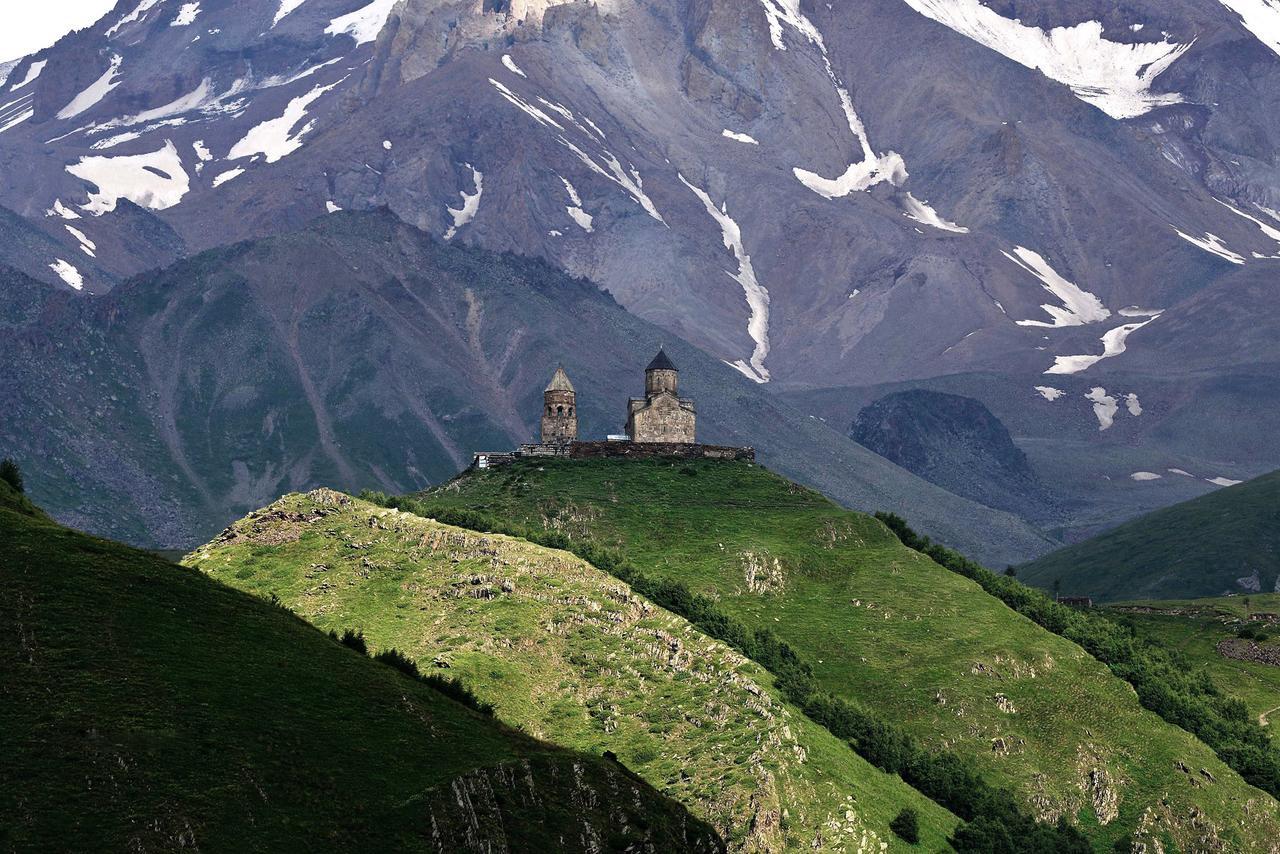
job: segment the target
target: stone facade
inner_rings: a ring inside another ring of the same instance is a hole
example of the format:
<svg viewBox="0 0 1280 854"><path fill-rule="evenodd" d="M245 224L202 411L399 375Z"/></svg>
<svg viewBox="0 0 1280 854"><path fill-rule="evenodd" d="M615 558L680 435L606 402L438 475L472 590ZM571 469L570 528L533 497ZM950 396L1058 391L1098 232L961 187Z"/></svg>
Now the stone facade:
<svg viewBox="0 0 1280 854"><path fill-rule="evenodd" d="M693 400L678 397L678 369L661 349L658 354L646 369L645 399L631 398L628 403L626 432L633 443L660 443L691 444L696 441L696 410Z"/></svg>
<svg viewBox="0 0 1280 854"><path fill-rule="evenodd" d="M577 440L578 426L576 411L576 391L561 365L556 371L544 392L544 405L541 420L541 444L554 446L567 445Z"/></svg>

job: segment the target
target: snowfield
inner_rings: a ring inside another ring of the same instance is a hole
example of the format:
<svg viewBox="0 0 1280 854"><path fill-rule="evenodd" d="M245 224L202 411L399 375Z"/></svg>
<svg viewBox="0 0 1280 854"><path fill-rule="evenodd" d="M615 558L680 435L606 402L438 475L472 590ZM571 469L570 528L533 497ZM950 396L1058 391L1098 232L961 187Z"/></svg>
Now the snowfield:
<svg viewBox="0 0 1280 854"><path fill-rule="evenodd" d="M1047 32L1004 17L977 0L904 0L918 12L1030 69L1037 69L1050 78L1070 87L1077 96L1118 120L1139 116L1158 106L1183 102L1180 94L1151 92L1154 81L1191 47L1166 41L1143 43L1118 43L1102 38L1102 23L1090 20L1071 27L1056 27Z"/></svg>
<svg viewBox="0 0 1280 854"><path fill-rule="evenodd" d="M1050 321L1026 320L1016 321L1019 326L1051 328L1077 326L1106 320L1111 314L1098 297L1080 288L1056 272L1041 255L1025 247L1015 246L1013 254L1001 251L1005 257L1041 281L1043 288L1063 302L1063 308L1044 303L1041 307L1054 319Z"/></svg>
<svg viewBox="0 0 1280 854"><path fill-rule="evenodd" d="M158 151L136 155L112 157L106 156L82 157L79 162L66 167L67 172L95 185L97 189L89 194L89 201L81 208L96 216L114 211L119 200L123 198L153 210L162 210L178 204L190 189L190 181L173 141L167 141Z"/></svg>

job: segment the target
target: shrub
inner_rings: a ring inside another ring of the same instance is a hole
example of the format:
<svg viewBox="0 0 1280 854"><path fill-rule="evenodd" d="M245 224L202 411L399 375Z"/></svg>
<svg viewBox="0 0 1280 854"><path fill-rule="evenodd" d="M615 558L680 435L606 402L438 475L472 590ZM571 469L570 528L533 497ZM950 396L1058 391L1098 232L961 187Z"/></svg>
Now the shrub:
<svg viewBox="0 0 1280 854"><path fill-rule="evenodd" d="M339 638L336 633L331 632L331 636L337 641L363 655L368 655L368 647L362 631L347 628Z"/></svg>
<svg viewBox="0 0 1280 854"><path fill-rule="evenodd" d="M919 843L918 814L913 808L903 808L890 824L890 829L900 838L913 845Z"/></svg>
<svg viewBox="0 0 1280 854"><path fill-rule="evenodd" d="M11 458L6 458L0 461L0 479L8 483L17 493L21 494L25 493L25 487L23 478L19 465Z"/></svg>
<svg viewBox="0 0 1280 854"><path fill-rule="evenodd" d="M458 678L447 678L436 674L432 674L422 678L423 681L442 693L460 703L488 717L493 717L495 709L492 704L483 702Z"/></svg>
<svg viewBox="0 0 1280 854"><path fill-rule="evenodd" d="M421 676L416 662L393 647L376 654L373 659L391 666L411 677L417 679Z"/></svg>

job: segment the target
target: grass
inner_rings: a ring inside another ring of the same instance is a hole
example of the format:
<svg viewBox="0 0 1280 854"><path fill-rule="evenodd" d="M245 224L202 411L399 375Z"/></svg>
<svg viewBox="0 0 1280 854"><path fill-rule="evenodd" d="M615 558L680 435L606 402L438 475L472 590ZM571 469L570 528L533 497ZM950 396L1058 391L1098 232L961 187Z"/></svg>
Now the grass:
<svg viewBox="0 0 1280 854"><path fill-rule="evenodd" d="M650 844L669 851L691 844L713 851L719 843L711 829L613 763L547 745L475 713L432 689L335 642L286 611L144 552L70 531L49 521L0 484L0 632L9 641L0 647L0 851L174 850L182 848L261 851L374 850L588 849L592 838L604 847Z"/></svg>
<svg viewBox="0 0 1280 854"><path fill-rule="evenodd" d="M1088 595L1099 601L1119 601L1208 597L1233 591L1244 592L1240 582L1255 575L1262 590L1273 590L1280 577L1280 471L1139 517L1089 540L1061 549L1018 568L1019 580L1050 590L1057 583L1064 595Z"/></svg>
<svg viewBox="0 0 1280 854"><path fill-rule="evenodd" d="M1270 721L1270 716L1280 710L1280 667L1257 662L1229 659L1218 652L1217 645L1222 640L1236 637L1237 630L1246 625L1262 625L1258 619L1273 620L1280 611L1280 594L1254 594L1250 596L1236 596L1189 600L1144 601L1116 604L1117 616L1143 635L1153 638L1185 655L1192 665L1204 667L1218 687L1244 701L1252 715L1261 722L1266 721L1273 743L1280 747L1280 724ZM1262 630L1273 637L1263 645L1280 646L1276 628L1268 623Z"/></svg>
<svg viewBox="0 0 1280 854"><path fill-rule="evenodd" d="M531 461L467 475L420 496L426 507L464 508L619 547L644 573L681 580L751 626L772 627L814 664L819 686L904 726L927 744L966 755L994 782L1012 787L1028 807L1047 820L1066 814L1103 846L1127 836L1184 849L1213 838L1245 850L1264 847L1277 826L1277 803L1245 784L1198 740L1141 708L1130 687L1076 645L1036 627L970 582L902 546L888 530L871 517L843 510L819 494L790 483L756 466L709 461L693 463L608 461ZM1179 765L1207 769L1217 781L1208 789L1179 771ZM1238 819L1247 802L1255 818L1243 827ZM1193 807L1207 815L1204 824L1187 819ZM1167 816L1162 827L1152 823L1156 814Z"/></svg>
<svg viewBox="0 0 1280 854"><path fill-rule="evenodd" d="M423 670L458 678L503 721L531 734L591 754L611 752L628 768L714 825L737 850L778 850L819 846L828 850L908 849L887 827L903 808L917 809L926 850L941 850L958 820L894 777L874 769L842 742L785 703L767 671L632 592L616 579L569 554L508 537L479 534L325 492L287 497L233 526L231 535L192 553L187 562L214 577L260 595L273 595L323 630L360 629L374 652L394 647L412 657Z"/></svg>

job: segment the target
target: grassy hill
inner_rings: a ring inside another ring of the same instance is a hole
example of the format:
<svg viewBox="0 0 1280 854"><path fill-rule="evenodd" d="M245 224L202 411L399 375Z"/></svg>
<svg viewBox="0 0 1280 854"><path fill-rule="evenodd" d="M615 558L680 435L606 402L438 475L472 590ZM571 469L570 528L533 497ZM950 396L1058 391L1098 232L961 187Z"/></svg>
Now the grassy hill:
<svg viewBox="0 0 1280 854"><path fill-rule="evenodd" d="M1010 786L1041 819L1069 816L1102 847L1124 838L1180 850L1268 850L1280 823L1276 801L1244 783L1200 741L1141 708L1131 687L1073 643L1039 628L969 581L905 547L876 519L841 509L821 495L747 463L547 460L471 473L418 497L422 512L475 511L619 548L642 572L684 582L748 625L771 628L813 663L820 687L902 725L931 748L952 750L970 759L993 781ZM1214 780L1203 784L1198 768Z"/></svg>
<svg viewBox="0 0 1280 854"><path fill-rule="evenodd" d="M389 851L600 850L632 845L637 850L721 849L714 831L614 763L551 747L490 720L432 688L335 642L284 610L150 555L55 526L0 481L0 711L0 851Z"/></svg>
<svg viewBox="0 0 1280 854"><path fill-rule="evenodd" d="M222 581L262 595L274 595L299 615L325 630L359 629L373 649L398 648L429 671L460 678L483 701L494 705L498 718L536 736L598 755L611 750L624 765L716 827L736 851L775 851L794 849L871 852L903 846L887 827L904 806L918 810L925 850L942 850L958 820L894 777L876 770L841 741L784 702L767 671L631 591L622 582L569 554L508 537L476 533L324 491L287 497L235 524L216 540L188 556L187 563Z"/></svg>
<svg viewBox="0 0 1280 854"><path fill-rule="evenodd" d="M1117 604L1113 610L1138 632L1182 653L1193 665L1205 668L1217 685L1245 702L1251 715L1267 727L1274 743L1280 746L1280 723L1270 720L1280 709L1280 665L1249 659L1249 654L1271 653L1270 660L1280 661L1280 594L1255 594L1251 595L1187 600L1147 601ZM1266 637L1260 640L1238 637L1242 629L1259 629ZM1218 647L1224 643L1237 650L1230 658Z"/></svg>
<svg viewBox="0 0 1280 854"><path fill-rule="evenodd" d="M1232 592L1280 590L1280 471L1136 518L1094 538L1057 551L1018 568L1018 578L1046 589L1059 582L1063 594L1091 596L1102 601L1197 598Z"/></svg>

